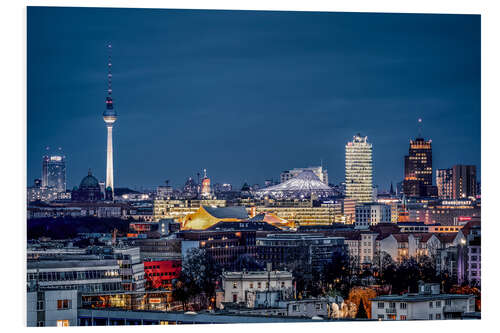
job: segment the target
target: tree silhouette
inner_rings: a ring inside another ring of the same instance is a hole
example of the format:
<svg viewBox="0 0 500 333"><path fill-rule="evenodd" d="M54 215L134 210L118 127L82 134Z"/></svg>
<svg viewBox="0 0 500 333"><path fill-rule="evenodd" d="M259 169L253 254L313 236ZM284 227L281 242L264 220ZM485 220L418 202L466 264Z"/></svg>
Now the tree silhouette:
<svg viewBox="0 0 500 333"><path fill-rule="evenodd" d="M216 284L220 276L221 270L220 268L204 250L195 248L190 250L183 262L183 268L174 290L174 299L183 302L183 306L188 300L195 299L198 306L208 305L213 298L214 300Z"/></svg>
<svg viewBox="0 0 500 333"><path fill-rule="evenodd" d="M358 310L356 316L357 319L366 319L368 318L364 304L364 302L362 298L361 298Z"/></svg>

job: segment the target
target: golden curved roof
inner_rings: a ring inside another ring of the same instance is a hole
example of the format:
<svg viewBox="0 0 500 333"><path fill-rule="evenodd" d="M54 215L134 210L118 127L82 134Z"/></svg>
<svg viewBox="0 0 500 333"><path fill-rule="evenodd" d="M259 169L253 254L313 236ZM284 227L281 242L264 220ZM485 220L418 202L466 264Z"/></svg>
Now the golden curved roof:
<svg viewBox="0 0 500 333"><path fill-rule="evenodd" d="M202 206L194 213L189 214L184 217L181 221L181 230L203 230L208 228L221 221L226 222L236 222L244 220L241 210L237 210L232 207L217 208L213 208Z"/></svg>

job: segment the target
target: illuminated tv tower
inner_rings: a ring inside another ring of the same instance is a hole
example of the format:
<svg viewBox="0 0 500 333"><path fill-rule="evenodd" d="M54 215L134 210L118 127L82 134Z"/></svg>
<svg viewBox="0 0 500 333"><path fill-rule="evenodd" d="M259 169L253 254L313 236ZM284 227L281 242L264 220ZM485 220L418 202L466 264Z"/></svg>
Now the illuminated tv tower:
<svg viewBox="0 0 500 333"><path fill-rule="evenodd" d="M113 172L113 149L112 132L113 126L117 118L117 114L113 108L112 91L112 56L111 58L112 45L108 43L108 49L109 53L108 60L108 72L107 76L108 86L106 101L106 108L103 114L103 118L107 128L107 149L106 180L105 187L106 185L105 194L106 192L105 200L113 200L114 187Z"/></svg>

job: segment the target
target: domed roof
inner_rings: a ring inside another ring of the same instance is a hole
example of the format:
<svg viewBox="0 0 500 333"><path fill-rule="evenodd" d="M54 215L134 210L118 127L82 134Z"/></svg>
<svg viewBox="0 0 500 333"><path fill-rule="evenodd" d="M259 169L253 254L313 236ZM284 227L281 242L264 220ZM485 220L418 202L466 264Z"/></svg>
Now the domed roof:
<svg viewBox="0 0 500 333"><path fill-rule="evenodd" d="M280 184L268 187L255 192L256 197L268 196L278 198L282 198L307 197L313 194L320 197L324 197L335 194L329 186L325 184L310 170L305 170L298 175Z"/></svg>
<svg viewBox="0 0 500 333"><path fill-rule="evenodd" d="M97 179L97 178L94 177L89 169L88 175L82 179L79 189L100 189L99 183Z"/></svg>

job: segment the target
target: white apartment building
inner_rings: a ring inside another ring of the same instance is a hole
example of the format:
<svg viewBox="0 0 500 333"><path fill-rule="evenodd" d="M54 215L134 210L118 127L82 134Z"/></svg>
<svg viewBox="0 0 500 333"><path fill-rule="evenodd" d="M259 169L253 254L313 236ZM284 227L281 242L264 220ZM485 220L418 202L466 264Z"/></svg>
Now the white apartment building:
<svg viewBox="0 0 500 333"><path fill-rule="evenodd" d="M398 295L389 295L379 296L372 299L372 307L371 309L372 319L385 320L432 320L455 319L460 318L466 313L470 313L475 311L475 295L440 294L440 284L425 284L421 283L419 287L418 293Z"/></svg>
<svg viewBox="0 0 500 333"><path fill-rule="evenodd" d="M446 248L454 244L453 238L446 235L429 233L403 233L399 234L391 234L379 241L381 254L384 252L390 255L393 260L399 262L406 258L413 257L417 258L421 256L430 256L438 254L439 250Z"/></svg>
<svg viewBox="0 0 500 333"><path fill-rule="evenodd" d="M222 287L224 291L224 302L228 302L239 303L241 302L248 303L248 293L254 293L257 291L293 291L293 286L292 282L293 278L291 272L283 271L252 271L250 272L224 272L222 275Z"/></svg>
<svg viewBox="0 0 500 333"><path fill-rule="evenodd" d="M374 263L374 258L378 255L379 251L379 242L377 239L378 233L367 231L360 234L353 235L355 237L346 237L345 242L348 246L349 256L354 259L359 265L364 264L370 264Z"/></svg>
<svg viewBox="0 0 500 333"><path fill-rule="evenodd" d="M391 207L385 204L373 203L366 203L362 204L356 205L356 210L355 227L359 229L365 229L369 228L369 226L378 224L379 223L391 223Z"/></svg>
<svg viewBox="0 0 500 333"><path fill-rule="evenodd" d="M77 326L78 292L77 290L48 290L44 291L28 291L27 296L27 327L36 327L51 326L56 327Z"/></svg>

